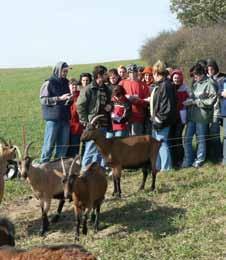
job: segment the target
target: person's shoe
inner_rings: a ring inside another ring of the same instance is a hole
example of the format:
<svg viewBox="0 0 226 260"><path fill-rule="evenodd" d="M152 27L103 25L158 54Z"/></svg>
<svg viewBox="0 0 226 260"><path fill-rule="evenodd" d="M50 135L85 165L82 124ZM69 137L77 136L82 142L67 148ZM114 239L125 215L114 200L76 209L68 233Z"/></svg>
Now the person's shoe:
<svg viewBox="0 0 226 260"><path fill-rule="evenodd" d="M203 162L197 161L195 161L192 165L192 167L197 168L201 167L203 164Z"/></svg>
<svg viewBox="0 0 226 260"><path fill-rule="evenodd" d="M188 168L192 166L191 164L185 163L183 162L180 167L181 168Z"/></svg>

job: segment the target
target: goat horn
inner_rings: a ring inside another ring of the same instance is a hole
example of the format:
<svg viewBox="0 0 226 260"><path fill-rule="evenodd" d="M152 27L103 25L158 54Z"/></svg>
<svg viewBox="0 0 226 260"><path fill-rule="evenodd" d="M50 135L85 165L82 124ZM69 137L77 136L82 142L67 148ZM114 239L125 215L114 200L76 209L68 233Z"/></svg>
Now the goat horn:
<svg viewBox="0 0 226 260"><path fill-rule="evenodd" d="M72 170L75 163L78 158L80 158L80 155L76 155L74 158L69 170L69 177L72 173Z"/></svg>
<svg viewBox="0 0 226 260"><path fill-rule="evenodd" d="M19 147L15 145L13 145L13 148L15 148L17 152L19 159L21 160L22 157Z"/></svg>
<svg viewBox="0 0 226 260"><path fill-rule="evenodd" d="M61 159L61 163L63 171L63 175L67 176L66 175L66 172L64 162L62 156Z"/></svg>
<svg viewBox="0 0 226 260"><path fill-rule="evenodd" d="M8 144L5 140L4 138L0 137L0 141L5 145L8 146Z"/></svg>
<svg viewBox="0 0 226 260"><path fill-rule="evenodd" d="M92 125L100 118L105 116L102 114L100 115L98 115L93 118L90 123Z"/></svg>
<svg viewBox="0 0 226 260"><path fill-rule="evenodd" d="M29 144L25 146L24 152L24 156L28 156L28 152L30 147L33 143L34 142L30 142Z"/></svg>

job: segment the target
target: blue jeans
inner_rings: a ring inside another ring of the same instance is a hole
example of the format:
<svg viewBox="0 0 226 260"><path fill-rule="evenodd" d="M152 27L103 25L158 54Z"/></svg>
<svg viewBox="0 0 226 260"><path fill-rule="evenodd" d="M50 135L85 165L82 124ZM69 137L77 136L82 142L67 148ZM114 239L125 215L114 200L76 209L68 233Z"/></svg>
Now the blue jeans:
<svg viewBox="0 0 226 260"><path fill-rule="evenodd" d="M225 166L226 164L226 117L224 117L223 120L223 160L222 162Z"/></svg>
<svg viewBox="0 0 226 260"><path fill-rule="evenodd" d="M98 150L93 140L89 141L88 140L85 144L85 149L84 154L82 160L82 170L85 170L88 165L93 162L97 162L103 167L105 167L105 162L101 154ZM106 129L103 128L101 129L104 134L106 134Z"/></svg>
<svg viewBox="0 0 226 260"><path fill-rule="evenodd" d="M119 130L117 131L107 132L106 134L106 138L111 139L109 138L118 137L125 137L129 136L129 131L127 130Z"/></svg>
<svg viewBox="0 0 226 260"><path fill-rule="evenodd" d="M158 130L154 129L152 131L152 135L155 139L163 141L159 150L159 152L156 165L157 170L164 171L166 171L171 170L172 166L171 159L170 151L168 145L168 137L170 128L168 127Z"/></svg>
<svg viewBox="0 0 226 260"><path fill-rule="evenodd" d="M80 139L81 135L70 134L70 142L67 154L68 157L75 157L75 155L79 154L80 144Z"/></svg>
<svg viewBox="0 0 226 260"><path fill-rule="evenodd" d="M69 137L70 128L69 123L68 121L46 121L45 131L44 136L44 143L42 149L41 159L41 163L50 161L54 149L56 146L55 154L54 158L66 157L68 147Z"/></svg>
<svg viewBox="0 0 226 260"><path fill-rule="evenodd" d="M198 123L190 121L187 124L185 133L184 138L184 156L183 165L184 167L188 167L192 165L194 161L198 163L201 163L205 161L206 157L206 136L208 124L204 123ZM196 156L195 156L192 145L192 140L194 135L196 135L197 139L197 149Z"/></svg>
<svg viewBox="0 0 226 260"><path fill-rule="evenodd" d="M213 162L220 162L222 159L222 147L220 135L220 123L219 121L217 122L212 122L209 126L208 130L207 131L206 143L207 147L207 159L211 160Z"/></svg>

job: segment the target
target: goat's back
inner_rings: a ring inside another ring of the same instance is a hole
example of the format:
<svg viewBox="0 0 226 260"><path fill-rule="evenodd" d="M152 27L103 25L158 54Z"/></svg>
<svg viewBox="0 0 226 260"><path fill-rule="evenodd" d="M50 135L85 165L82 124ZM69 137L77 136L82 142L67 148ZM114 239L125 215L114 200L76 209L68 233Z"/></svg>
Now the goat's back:
<svg viewBox="0 0 226 260"><path fill-rule="evenodd" d="M112 144L112 158L109 159L119 164L124 168L133 168L145 163L149 163L151 158L152 154L157 153L158 153L159 147L160 149L161 142L148 135L145 135L141 136L133 136L122 138L114 138L110 140Z"/></svg>
<svg viewBox="0 0 226 260"><path fill-rule="evenodd" d="M35 176L35 174L33 175L32 180L32 185L34 192L38 191L42 196L47 194L48 196L53 197L54 195L63 194L63 185L61 179L57 174L57 172L63 172L61 162L61 160L56 160L46 163L45 163L36 168L39 172L39 176ZM73 160L73 158L65 158L64 161L66 171L69 171L69 169ZM80 168L80 164L79 166L76 162L73 167L73 171L79 174Z"/></svg>
<svg viewBox="0 0 226 260"><path fill-rule="evenodd" d="M34 248L28 251L23 250L19 250L12 247L6 246L0 248L0 260L41 260L39 259L46 260L79 260L96 260L96 259L92 254L87 252L85 249L80 246L76 245L61 245L59 246L47 246Z"/></svg>

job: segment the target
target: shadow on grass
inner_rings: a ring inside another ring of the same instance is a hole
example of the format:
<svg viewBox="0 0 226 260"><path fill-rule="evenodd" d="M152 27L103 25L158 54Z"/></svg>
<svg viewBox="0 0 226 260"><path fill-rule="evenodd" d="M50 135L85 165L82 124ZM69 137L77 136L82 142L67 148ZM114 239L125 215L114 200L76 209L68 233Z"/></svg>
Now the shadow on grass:
<svg viewBox="0 0 226 260"><path fill-rule="evenodd" d="M152 232L155 238L159 238L177 233L181 230L181 226L180 229L175 222L175 219L179 219L184 217L186 210L182 208L161 207L157 206L154 208L150 201L146 200L142 200L137 202L128 204L122 207L112 209L101 214L101 220L108 223L112 225L117 224L121 224L127 227L127 232L130 233L140 231L147 231Z"/></svg>
<svg viewBox="0 0 226 260"><path fill-rule="evenodd" d="M147 200L142 200L135 202L131 202L119 208L114 208L107 211L101 213L100 220L100 225L101 229L108 228L117 224L123 225L126 229L128 233L131 233L139 231L147 231L152 233L156 239L166 236L172 235L178 232L183 228L179 228L175 222L175 219L179 219L184 217L186 210L182 208L161 207L154 205ZM59 231L67 233L75 230L74 214L73 210L68 210L63 212L58 222L56 223L50 223L49 231L48 233ZM28 235L37 235L41 226L41 218L30 221L27 225L27 231ZM50 220L53 215L49 215L49 220Z"/></svg>
<svg viewBox="0 0 226 260"><path fill-rule="evenodd" d="M49 227L49 231L46 233L49 233L59 231L68 232L74 230L75 226L75 222L74 211L72 210L67 210L63 211L59 219L56 223L51 223L51 220L54 215L55 217L55 213L51 214L48 214L49 223L50 223ZM40 213L40 218L32 220L27 223L27 231L28 235L39 235L39 232L41 228L42 224L41 214Z"/></svg>

